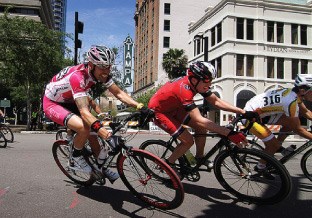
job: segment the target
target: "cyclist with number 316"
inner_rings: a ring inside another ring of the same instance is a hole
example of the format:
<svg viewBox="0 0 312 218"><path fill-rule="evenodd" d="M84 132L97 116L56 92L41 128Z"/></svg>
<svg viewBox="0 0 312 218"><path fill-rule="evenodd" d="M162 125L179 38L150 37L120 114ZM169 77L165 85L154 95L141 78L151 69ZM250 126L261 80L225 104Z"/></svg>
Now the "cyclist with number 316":
<svg viewBox="0 0 312 218"><path fill-rule="evenodd" d="M265 151L269 154L274 155L275 153L284 149L281 145L284 140L287 136L286 134L279 134L277 139L265 124L273 124L282 126L279 132L288 132L292 131L297 134L307 139L312 140L312 133L311 133L301 126L299 116L302 116L312 121L312 112L307 108L303 102L303 100L308 101L312 101L312 74L298 74L295 79L294 87L267 91L267 92L255 96L246 103L245 110L257 112L261 119L261 123L256 122L250 123L251 127L249 131L262 140L265 145ZM260 161L256 167L257 167L259 171L265 169L266 165L265 163ZM246 121L245 125L249 126L249 121Z"/></svg>

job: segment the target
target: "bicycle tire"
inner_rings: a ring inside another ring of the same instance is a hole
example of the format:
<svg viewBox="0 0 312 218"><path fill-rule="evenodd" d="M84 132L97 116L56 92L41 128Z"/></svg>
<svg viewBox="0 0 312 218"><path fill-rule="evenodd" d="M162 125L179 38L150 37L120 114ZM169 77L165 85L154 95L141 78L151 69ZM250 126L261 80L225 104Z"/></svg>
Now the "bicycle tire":
<svg viewBox="0 0 312 218"><path fill-rule="evenodd" d="M2 132L0 130L0 147L2 148L6 148L7 146L7 140Z"/></svg>
<svg viewBox="0 0 312 218"><path fill-rule="evenodd" d="M248 140L248 144L249 144L248 148L251 149L255 149L263 151L264 149L265 148L256 142L252 140Z"/></svg>
<svg viewBox="0 0 312 218"><path fill-rule="evenodd" d="M59 129L56 134L56 140L65 140L66 139L67 131L66 129Z"/></svg>
<svg viewBox="0 0 312 218"><path fill-rule="evenodd" d="M311 181L312 181L312 149L309 150L302 156L301 161L301 168L305 176Z"/></svg>
<svg viewBox="0 0 312 218"><path fill-rule="evenodd" d="M292 187L292 180L286 168L276 159L261 151L253 149L237 149L230 151L224 151L218 154L215 160L214 174L219 182L227 191L231 193L239 199L251 203L263 205L278 203L287 197L291 191ZM269 169L263 173L256 172L254 168L260 159L265 160ZM237 165L239 165L242 171L239 171ZM229 171L229 166L233 167Z"/></svg>
<svg viewBox="0 0 312 218"><path fill-rule="evenodd" d="M153 154L154 154L163 160L168 159L171 155L175 148L172 146L171 145L165 155L165 151L166 151L168 146L166 141L160 140L146 140L148 141L144 141L139 147L140 149L148 151ZM175 163L176 169L179 171L180 175L180 180L183 180L184 176L185 175L181 172L181 168L186 165L185 160L181 156ZM151 169L151 172L153 172L153 169ZM155 176L160 176L156 174Z"/></svg>
<svg viewBox="0 0 312 218"><path fill-rule="evenodd" d="M169 165L155 155L147 151L136 148L133 148L128 151L126 155L120 154L117 159L117 168L121 179L127 188L138 198L145 203L159 209L167 210L174 209L180 206L184 199L184 190L181 182L179 178ZM151 168L158 170L157 173L164 175L160 177L155 177L150 171ZM145 164L150 165L148 170ZM142 165L142 159L144 159L144 163Z"/></svg>
<svg viewBox="0 0 312 218"><path fill-rule="evenodd" d="M1 124L0 127L1 132L2 132L5 137L7 141L7 142L11 143L14 142L14 135L11 129L7 125L3 124Z"/></svg>
<svg viewBox="0 0 312 218"><path fill-rule="evenodd" d="M92 185L95 181L96 180L94 176L87 173L82 172L73 170L69 166L69 162L70 148L67 141L63 140L59 140L55 142L54 143L52 147L52 151L54 159L57 165L64 174L71 180L77 184L84 186L88 186Z"/></svg>

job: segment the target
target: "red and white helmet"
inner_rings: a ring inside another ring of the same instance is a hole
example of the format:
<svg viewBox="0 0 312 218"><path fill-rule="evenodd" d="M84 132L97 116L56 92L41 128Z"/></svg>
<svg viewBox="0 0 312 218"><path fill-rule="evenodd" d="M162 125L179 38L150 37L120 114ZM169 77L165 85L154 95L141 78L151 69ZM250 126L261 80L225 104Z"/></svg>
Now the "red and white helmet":
<svg viewBox="0 0 312 218"><path fill-rule="evenodd" d="M107 47L105 46L93 45L95 46L91 46L91 47L87 53L87 60L91 62L95 65L104 67L113 65L115 61L115 55L113 51Z"/></svg>

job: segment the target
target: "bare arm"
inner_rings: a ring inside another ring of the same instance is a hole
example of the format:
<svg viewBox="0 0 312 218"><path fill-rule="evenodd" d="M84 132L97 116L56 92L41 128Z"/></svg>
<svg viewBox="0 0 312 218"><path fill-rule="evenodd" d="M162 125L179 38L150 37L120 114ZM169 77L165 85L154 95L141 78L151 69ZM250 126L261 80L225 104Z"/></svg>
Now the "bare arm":
<svg viewBox="0 0 312 218"><path fill-rule="evenodd" d="M299 112L301 116L305 117L307 119L312 120L312 112L306 107L304 103L300 103L299 105L298 103L299 108Z"/></svg>
<svg viewBox="0 0 312 218"><path fill-rule="evenodd" d="M139 103L135 101L135 100L130 97L132 96L130 96L119 88L116 84L113 84L110 88L109 86L109 91L116 97L121 101L127 105L135 108L137 107Z"/></svg>
<svg viewBox="0 0 312 218"><path fill-rule="evenodd" d="M209 103L213 105L217 108L221 110L227 111L240 114L244 114L245 112L246 111L242 109L234 106L227 102L222 100L219 98L214 94L212 94L212 95L206 98L206 99Z"/></svg>
<svg viewBox="0 0 312 218"><path fill-rule="evenodd" d="M221 126L206 118L202 117L198 108L194 108L191 112L190 110L190 116L192 120L193 121L199 126L210 131L226 136L229 134L230 130L224 127L221 127Z"/></svg>
<svg viewBox="0 0 312 218"><path fill-rule="evenodd" d="M98 114L102 113L101 112L101 110L98 104L97 105L95 101L91 99L90 101L90 105L94 111Z"/></svg>
<svg viewBox="0 0 312 218"><path fill-rule="evenodd" d="M89 128L96 120L97 122L97 118L92 115L89 109L89 100L87 96L83 97L82 97L75 99L76 104L78 108L82 119L88 126ZM110 134L105 128L100 128L98 132L98 135L103 138L108 138Z"/></svg>
<svg viewBox="0 0 312 218"><path fill-rule="evenodd" d="M311 140L312 138L312 133L308 132L306 129L301 126L300 119L297 117L290 117L288 118L287 119L287 124L293 131L294 132L299 135L307 139Z"/></svg>
<svg viewBox="0 0 312 218"><path fill-rule="evenodd" d="M90 104L89 98L87 96L85 97L80 97L76 99L75 100L77 106L81 115L82 120L89 126L91 126L91 124L97 120L91 113L89 110Z"/></svg>

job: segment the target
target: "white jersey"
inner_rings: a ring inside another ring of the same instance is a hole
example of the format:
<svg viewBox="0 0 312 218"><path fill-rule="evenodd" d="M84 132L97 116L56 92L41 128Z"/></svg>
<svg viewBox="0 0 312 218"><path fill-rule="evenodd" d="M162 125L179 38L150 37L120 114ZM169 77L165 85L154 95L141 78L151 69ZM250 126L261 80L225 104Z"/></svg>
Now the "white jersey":
<svg viewBox="0 0 312 218"><path fill-rule="evenodd" d="M254 111L258 112L261 118L265 117L270 116L269 124L273 124L284 114L289 117L299 117L299 108L298 103L302 103L301 102L296 93L289 88L288 89L284 88L286 89L281 89L268 91L259 95L255 96L246 103L245 110L248 111Z"/></svg>

